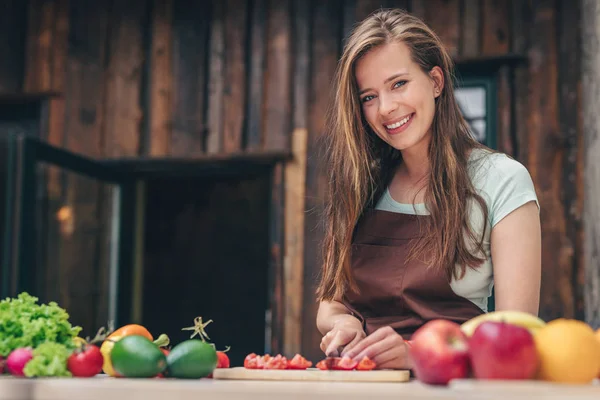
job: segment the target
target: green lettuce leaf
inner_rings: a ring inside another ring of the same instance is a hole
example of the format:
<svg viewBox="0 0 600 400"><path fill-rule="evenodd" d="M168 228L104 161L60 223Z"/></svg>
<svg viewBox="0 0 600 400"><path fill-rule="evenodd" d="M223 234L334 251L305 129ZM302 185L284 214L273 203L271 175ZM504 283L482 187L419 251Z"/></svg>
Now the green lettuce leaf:
<svg viewBox="0 0 600 400"><path fill-rule="evenodd" d="M46 342L41 344L33 350L33 357L26 365L23 371L26 377L68 377L72 376L67 367L67 361L73 350L62 344L51 342Z"/></svg>
<svg viewBox="0 0 600 400"><path fill-rule="evenodd" d="M17 298L10 298L0 301L0 356L6 357L12 350L23 347L31 347L35 349L43 343L50 342L64 345L70 349L74 348L73 338L79 334L81 327L71 325L68 313L54 302L46 304L38 304L39 299L24 292L19 294Z"/></svg>

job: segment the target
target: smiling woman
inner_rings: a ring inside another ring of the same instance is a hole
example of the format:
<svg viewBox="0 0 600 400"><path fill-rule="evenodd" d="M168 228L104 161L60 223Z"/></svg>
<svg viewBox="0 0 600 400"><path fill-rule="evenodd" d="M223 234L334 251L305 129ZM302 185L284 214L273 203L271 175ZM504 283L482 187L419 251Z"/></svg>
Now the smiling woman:
<svg viewBox="0 0 600 400"><path fill-rule="evenodd" d="M538 200L530 175L523 165L503 154L492 151L477 141L460 111L452 86L453 62L436 34L420 20L401 10L380 10L370 16L355 28L348 40L339 64L335 82L335 94L327 130L329 145L329 192L325 215L327 225L322 276L318 290L319 310L316 323L323 336L321 348L328 356L340 354L357 359L367 356L376 362L378 368L410 368L406 341L426 322L439 318L460 323L487 312L487 301L494 286L496 310L520 310L537 315L541 270L541 241Z"/></svg>

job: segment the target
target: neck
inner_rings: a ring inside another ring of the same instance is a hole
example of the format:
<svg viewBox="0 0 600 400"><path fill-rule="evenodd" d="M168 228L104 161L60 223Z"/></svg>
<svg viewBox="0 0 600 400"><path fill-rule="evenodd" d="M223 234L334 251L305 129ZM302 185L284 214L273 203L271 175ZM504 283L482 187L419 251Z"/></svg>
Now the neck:
<svg viewBox="0 0 600 400"><path fill-rule="evenodd" d="M430 167L429 157L428 154L429 140L422 140L421 142L410 148L402 150L402 165L405 172L410 181L418 181L424 178L429 173Z"/></svg>

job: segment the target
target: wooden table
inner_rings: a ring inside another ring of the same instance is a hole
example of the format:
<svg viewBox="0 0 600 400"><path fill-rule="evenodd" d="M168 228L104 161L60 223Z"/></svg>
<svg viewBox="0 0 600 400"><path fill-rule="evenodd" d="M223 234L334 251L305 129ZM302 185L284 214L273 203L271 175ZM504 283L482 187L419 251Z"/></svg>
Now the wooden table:
<svg viewBox="0 0 600 400"><path fill-rule="evenodd" d="M414 380L403 383L296 382L278 381L225 381L206 379L192 381L163 379L120 379L101 377L86 379L65 378L19 379L6 376L0 378L0 400L180 400L296 400L301 399L324 400L427 399L499 399L504 400L531 399L600 399L600 382L597 381L590 385L563 385L540 382L486 382L467 380L454 381L447 387L431 387Z"/></svg>

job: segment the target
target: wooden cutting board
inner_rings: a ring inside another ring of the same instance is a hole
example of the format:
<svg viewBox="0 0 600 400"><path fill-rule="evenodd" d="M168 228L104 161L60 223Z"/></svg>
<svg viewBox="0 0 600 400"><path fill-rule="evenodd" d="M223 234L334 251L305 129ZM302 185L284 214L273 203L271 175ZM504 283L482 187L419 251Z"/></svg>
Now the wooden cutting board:
<svg viewBox="0 0 600 400"><path fill-rule="evenodd" d="M333 381L356 382L408 382L410 378L410 372L407 370L384 370L362 371L325 371L314 368L310 368L306 370L271 370L249 369L242 367L234 367L232 368L225 368L215 369L213 373L213 379L232 380L276 380L283 381L287 380L292 381Z"/></svg>

